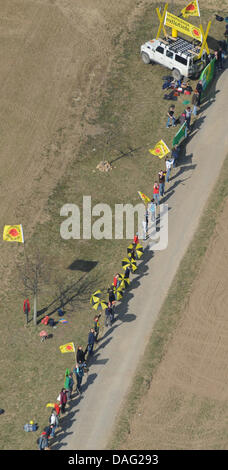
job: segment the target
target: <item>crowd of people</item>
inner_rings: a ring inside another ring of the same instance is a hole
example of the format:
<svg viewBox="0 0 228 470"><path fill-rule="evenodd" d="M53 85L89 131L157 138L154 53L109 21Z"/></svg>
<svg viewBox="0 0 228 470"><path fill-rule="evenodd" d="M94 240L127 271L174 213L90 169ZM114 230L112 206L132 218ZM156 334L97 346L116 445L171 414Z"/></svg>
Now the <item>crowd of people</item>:
<svg viewBox="0 0 228 470"><path fill-rule="evenodd" d="M188 87L188 95L193 91L192 100L193 110L190 105L185 108L179 117L175 117L175 105L173 104L168 108L167 114L168 118L166 124L166 128L175 127L179 124L181 125L186 124L185 138L191 130L191 120L192 114L196 117L200 107L203 88L202 80L199 80L194 91L190 87L185 80L183 81L175 81L173 86L179 93L183 93ZM171 152L171 157L165 157L165 169L159 171L157 180L154 182L153 189L153 196L146 211L146 220L150 212L153 222L155 220L156 206L160 206L160 199L165 195L165 183L169 182L171 172L171 168L176 168L180 153L180 145L174 145ZM144 231L144 237L145 239L148 225L146 222L146 231ZM168 77L164 77L167 83Z"/></svg>
<svg viewBox="0 0 228 470"><path fill-rule="evenodd" d="M49 419L49 424L45 427L37 441L39 451L40 450L50 450L50 440L55 437L56 430L58 429L61 424L61 416L65 415L67 406L72 398L73 392L80 397L82 396L82 383L85 373L88 374L88 363L94 352L94 346L99 340L100 325L99 321L101 316L101 313L94 315L93 322L93 326L88 333L87 345L84 351L81 345L77 347L76 356L76 361L72 369L65 369L64 385L59 394L56 401L53 405ZM115 308L119 293L123 294L124 289L130 284L130 273L133 272L132 267L132 262L136 267L136 261L138 257L136 250L139 246L143 253L143 249L139 242L138 234L135 234L131 249L128 251L129 265L124 269L123 273L116 273L111 284L107 290L108 302L103 302L105 307L104 311L105 315L104 325L107 327L111 327L114 321L115 315ZM126 286L122 286L124 282ZM25 302L24 306L29 302Z"/></svg>
<svg viewBox="0 0 228 470"><path fill-rule="evenodd" d="M50 450L50 439L55 437L56 431L61 424L61 416L65 415L67 407L72 397L74 391L80 397L82 394L82 382L85 375L89 372L88 365L89 359L93 355L95 344L99 341L100 325L99 321L102 313L94 315L93 326L88 333L87 345L84 351L82 346L78 346L76 354L76 362L71 370L65 369L64 385L60 392L56 401L53 405L49 419L49 423L43 431L37 441L39 450ZM153 223L156 219L156 210L160 203L160 199L165 195L165 184L169 182L170 178L171 169L177 166L180 153L180 145L175 145L171 152L171 156L165 158L165 169L159 171L158 177L153 186L153 192L151 200L146 206L144 228L144 240L148 235L148 222L150 216ZM132 249L127 253L131 262L125 269L123 274L118 273L114 276L112 285L108 289L108 301L104 312L105 314L104 323L105 327L111 327L115 318L115 306L118 298L117 294L124 280L126 288L130 281L130 273L133 271L131 263L135 264L137 259L136 247L140 245L137 233L132 244ZM197 116L198 111L201 104L201 97L203 89L202 82L200 79L192 95L192 101L193 109L189 106L186 107L180 117L176 119L175 112L175 105L170 106L167 113L166 129L171 126L175 127L179 124L186 122L186 137L191 128L191 115ZM224 55L221 47L216 53L216 66L219 71L224 67ZM181 94L189 86L185 81L175 83L176 88ZM28 314L30 310L29 300L27 298L23 307L28 322ZM170 82L166 80L166 85L162 88L169 88Z"/></svg>

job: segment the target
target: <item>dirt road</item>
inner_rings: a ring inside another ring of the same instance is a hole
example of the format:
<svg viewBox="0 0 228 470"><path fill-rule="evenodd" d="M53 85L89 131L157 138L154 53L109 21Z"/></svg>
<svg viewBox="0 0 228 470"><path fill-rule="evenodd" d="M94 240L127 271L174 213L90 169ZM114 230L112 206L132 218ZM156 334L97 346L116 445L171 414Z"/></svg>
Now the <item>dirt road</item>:
<svg viewBox="0 0 228 470"><path fill-rule="evenodd" d="M218 176L228 149L228 136L226 130L227 102L226 98L228 91L228 74L227 69L218 80L216 99L204 112L202 107L202 113L198 122L200 127L187 145L185 162L175 170L175 177L171 183L166 199L169 205L169 239L168 250L156 252L152 259L152 253L148 252L141 266L139 274L135 275L129 292L119 307L119 317L111 329L107 331L101 340L94 356L94 362L91 366L87 383L85 383L83 397L80 401L76 399L75 403L70 412L71 416L70 425L66 425L65 432L59 435L58 441L52 448L65 449L104 449L111 435L113 425L118 414L120 404L127 392L137 365L143 355L144 349L162 304L179 264L194 233L206 202Z"/></svg>

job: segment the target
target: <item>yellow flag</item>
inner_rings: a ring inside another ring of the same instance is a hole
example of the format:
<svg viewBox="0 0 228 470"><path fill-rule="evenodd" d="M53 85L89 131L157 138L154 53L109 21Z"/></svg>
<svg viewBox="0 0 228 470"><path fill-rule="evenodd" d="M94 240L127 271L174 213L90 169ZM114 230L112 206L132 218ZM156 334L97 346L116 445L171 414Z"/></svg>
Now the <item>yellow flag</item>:
<svg viewBox="0 0 228 470"><path fill-rule="evenodd" d="M146 205L150 202L151 202L151 198L150 198L143 193L139 191L138 192L138 193L141 198Z"/></svg>
<svg viewBox="0 0 228 470"><path fill-rule="evenodd" d="M3 236L3 240L13 242L17 242L24 243L24 241L23 230L22 225L5 225L4 227Z"/></svg>
<svg viewBox="0 0 228 470"><path fill-rule="evenodd" d="M63 353L75 352L75 350L74 343L72 342L70 343L68 343L64 345L62 345L59 347L62 354Z"/></svg>
<svg viewBox="0 0 228 470"><path fill-rule="evenodd" d="M167 154L171 151L170 150L163 140L160 140L155 146L153 149L149 149L149 152L153 155L157 156L161 159L162 158Z"/></svg>
<svg viewBox="0 0 228 470"><path fill-rule="evenodd" d="M193 16L200 16L200 12L198 2L198 0L194 0L188 4L185 8L181 10L182 16L186 18L186 17Z"/></svg>

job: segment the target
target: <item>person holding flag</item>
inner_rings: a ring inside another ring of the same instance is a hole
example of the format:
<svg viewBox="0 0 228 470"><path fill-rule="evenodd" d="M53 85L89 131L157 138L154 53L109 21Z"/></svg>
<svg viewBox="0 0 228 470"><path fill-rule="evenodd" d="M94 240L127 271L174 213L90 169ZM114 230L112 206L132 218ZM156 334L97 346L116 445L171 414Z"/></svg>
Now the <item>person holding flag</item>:
<svg viewBox="0 0 228 470"><path fill-rule="evenodd" d="M172 122L172 127L176 127L176 123L175 123L176 121L174 116L175 110L175 105L171 105L167 113L168 119L166 124L166 128L169 128L171 124L170 123L170 119Z"/></svg>
<svg viewBox="0 0 228 470"><path fill-rule="evenodd" d="M156 204L157 205L161 204L160 203L159 192L159 185L157 181L155 181L153 188L153 197Z"/></svg>

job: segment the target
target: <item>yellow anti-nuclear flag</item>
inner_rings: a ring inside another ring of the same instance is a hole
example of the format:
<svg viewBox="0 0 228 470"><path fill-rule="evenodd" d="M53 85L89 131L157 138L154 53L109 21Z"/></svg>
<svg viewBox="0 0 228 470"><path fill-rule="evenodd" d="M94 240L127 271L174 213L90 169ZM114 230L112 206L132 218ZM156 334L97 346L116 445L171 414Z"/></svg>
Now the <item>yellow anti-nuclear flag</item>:
<svg viewBox="0 0 228 470"><path fill-rule="evenodd" d="M23 230L22 225L5 225L4 227L3 236L3 240L11 242L17 242L24 243L24 241Z"/></svg>
<svg viewBox="0 0 228 470"><path fill-rule="evenodd" d="M138 192L138 193L141 198L146 205L150 202L151 202L151 199L143 193L139 191Z"/></svg>
<svg viewBox="0 0 228 470"><path fill-rule="evenodd" d="M166 12L164 23L167 26L193 38L196 39L201 42L203 37L202 34L201 29L184 20L183 19L172 14L168 12Z"/></svg>
<svg viewBox="0 0 228 470"><path fill-rule="evenodd" d="M160 140L155 146L153 149L149 149L149 152L153 155L157 156L161 159L162 158L170 152L170 150L163 140Z"/></svg>
<svg viewBox="0 0 228 470"><path fill-rule="evenodd" d="M69 343L68 343L64 345L62 345L59 347L62 354L63 353L75 352L75 347L73 342Z"/></svg>
<svg viewBox="0 0 228 470"><path fill-rule="evenodd" d="M188 4L185 8L181 10L182 16L185 18L191 16L199 16L200 18L200 12L198 2L198 0L194 0Z"/></svg>

